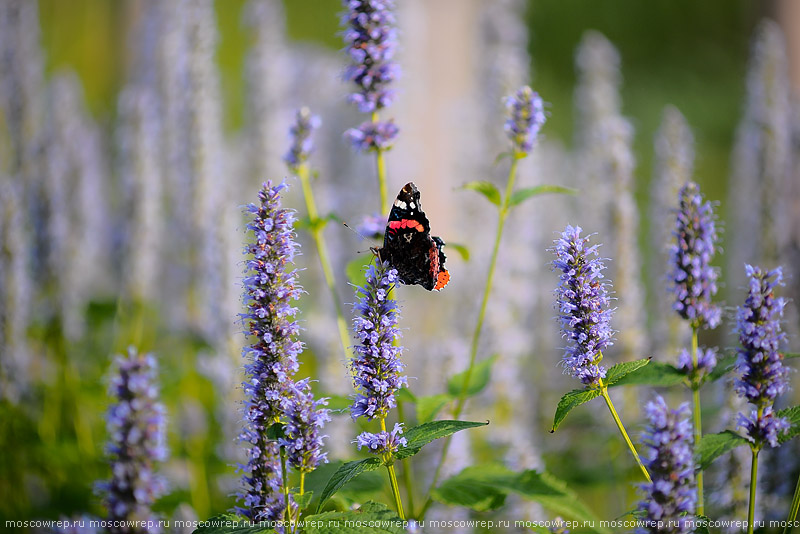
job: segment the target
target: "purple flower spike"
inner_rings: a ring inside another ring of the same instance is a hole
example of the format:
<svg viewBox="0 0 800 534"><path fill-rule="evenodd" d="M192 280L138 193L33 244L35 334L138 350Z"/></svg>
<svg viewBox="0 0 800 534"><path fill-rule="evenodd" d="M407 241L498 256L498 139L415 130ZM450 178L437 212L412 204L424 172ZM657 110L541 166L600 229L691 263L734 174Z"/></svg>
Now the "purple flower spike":
<svg viewBox="0 0 800 534"><path fill-rule="evenodd" d="M236 510L254 521L278 519L285 507L280 491L281 481L278 444L266 440L266 430L280 419L282 398L293 384L292 377L298 368L297 357L303 345L296 339L299 329L293 318L297 311L291 304L302 292L292 265L297 248L293 229L294 215L292 211L280 208L280 195L286 184L273 185L269 182L263 185L259 193L260 204L249 204L245 210L252 216L246 228L251 238L245 249L247 257L244 284L244 298L247 312L241 315L253 344L244 348L246 381L242 384L245 394L245 427L240 435L240 440L248 445L248 464L240 466L244 489L238 496L243 505Z"/></svg>
<svg viewBox="0 0 800 534"><path fill-rule="evenodd" d="M385 150L390 149L395 138L398 134L399 130L392 120L381 122L364 122L357 128L351 128L345 132L345 136L348 138L355 149L362 152L372 150Z"/></svg>
<svg viewBox="0 0 800 534"><path fill-rule="evenodd" d="M711 201L704 201L697 184L689 182L680 189L676 226L673 234L675 238L670 250L670 269L669 274L675 299L674 308L682 318L688 320L693 328L715 328L721 321L721 309L710 301L717 291L716 281L718 276L717 270L710 265L717 250L718 235L716 228L716 218Z"/></svg>
<svg viewBox="0 0 800 534"><path fill-rule="evenodd" d="M701 381L713 371L717 363L717 355L716 348L698 348L697 357L697 368L695 369L690 351L683 349L678 358L678 369L688 375L694 374L694 378Z"/></svg>
<svg viewBox="0 0 800 534"><path fill-rule="evenodd" d="M313 150L313 141L312 137L313 132L319 128L321 121L319 117L312 114L308 107L303 107L297 110L294 123L290 129L291 145L289 150L284 157L285 162L291 171L295 172L300 165L306 161Z"/></svg>
<svg viewBox="0 0 800 534"><path fill-rule="evenodd" d="M351 367L356 395L354 402L350 409L352 418L364 417L369 420L386 417L390 409L396 406L395 393L399 388L407 384L407 377L399 375L405 368L399 357L403 347L393 345L394 340L401 336L397 327L398 307L395 301L389 297L390 290L397 281L397 271L390 268L388 262L377 261L366 271L366 284L356 289L359 300L354 306L354 331L359 344L354 346L354 356L351 360Z"/></svg>
<svg viewBox="0 0 800 534"><path fill-rule="evenodd" d="M344 74L345 79L353 82L357 90L348 96L348 100L357 105L361 112L370 113L389 106L393 99L394 91L389 88L390 84L399 77L399 67L393 60L397 45L397 34L393 0L344 0L344 6L348 11L342 16L343 33L346 49L351 61Z"/></svg>
<svg viewBox="0 0 800 534"><path fill-rule="evenodd" d="M588 246L589 238L580 237L581 227L567 226L560 239L556 240L552 250L557 256L553 263L553 268L562 271L559 278L560 282L556 292L562 336L569 340L562 361L563 367L586 385L597 385L606 374L605 368L599 365L603 350L612 344L613 331L610 326L612 311L609 307L609 300L602 271L605 267L598 255L598 245Z"/></svg>
<svg viewBox="0 0 800 534"><path fill-rule="evenodd" d="M382 454L387 453L392 454L396 453L399 447L407 445L407 440L400 436L403 432L402 425L396 422L392 431L384 431L377 433L362 432L354 442L358 444L359 451L363 447L368 448L371 453L378 454Z"/></svg>
<svg viewBox="0 0 800 534"><path fill-rule="evenodd" d="M328 436L321 435L321 430L327 421L330 421L329 410L320 407L328 404L326 399L315 400L309 384L309 379L305 379L290 386L287 396L282 400L283 412L286 420L285 437L280 440L280 445L286 447L288 461L290 465L299 471L307 473L313 471L321 461L327 463L327 453L322 453L323 439Z"/></svg>
<svg viewBox="0 0 800 534"><path fill-rule="evenodd" d="M785 428L786 420L773 417L772 406L777 396L788 387L788 370L782 365L783 355L777 351L785 335L781 330L780 322L786 300L773 294L775 287L783 284L781 268L765 272L760 269L746 264L746 272L749 279L749 291L744 305L737 309L737 330L741 347L738 351L737 369L743 374L735 383L736 393L758 408L750 418L740 415L740 425L746 429L748 438L758 446L766 442L776 447L776 435Z"/></svg>
<svg viewBox="0 0 800 534"><path fill-rule="evenodd" d="M131 531L126 525L127 521L152 521L153 525L159 525L150 509L156 500L165 490L165 481L155 473L155 463L164 461L167 456L165 445L165 419L164 408L158 400L158 391L156 383L157 367L155 358L149 354L140 354L131 346L126 356L118 356L114 363L114 372L109 393L117 402L110 407L107 416L107 430L109 437L107 452L110 458L112 477L109 482L98 484L98 490L103 494L109 520L120 526L110 527L111 533L140 533L161 532L157 526L150 528L145 526Z"/></svg>
<svg viewBox="0 0 800 534"><path fill-rule="evenodd" d="M539 132L546 120L543 102L539 95L528 86L523 86L512 96L506 98L506 105L509 115L504 128L513 145L515 153L519 155L526 155L530 153L536 143Z"/></svg>
<svg viewBox="0 0 800 534"><path fill-rule="evenodd" d="M693 428L689 420L690 414L688 403L684 403L676 410L670 410L661 396L657 397L646 405L645 412L649 422L643 437L643 442L647 449L644 462L653 482L640 485L646 496L639 504L643 526L636 529L636 534L663 533L683 534L692 531L691 524L696 505L695 476L695 468L693 456Z"/></svg>

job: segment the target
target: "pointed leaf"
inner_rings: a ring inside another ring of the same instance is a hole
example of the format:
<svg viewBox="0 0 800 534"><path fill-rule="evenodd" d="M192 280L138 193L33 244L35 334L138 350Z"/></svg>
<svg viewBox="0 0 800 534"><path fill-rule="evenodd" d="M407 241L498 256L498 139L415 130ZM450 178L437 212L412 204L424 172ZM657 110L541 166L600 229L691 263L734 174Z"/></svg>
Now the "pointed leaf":
<svg viewBox="0 0 800 534"><path fill-rule="evenodd" d="M396 393L397 400L400 402L405 402L413 404L416 404L418 401L417 397L406 387L401 387Z"/></svg>
<svg viewBox="0 0 800 534"><path fill-rule="evenodd" d="M748 440L732 431L728 430L720 433L704 435L700 440L699 444L696 449L696 453L698 458L699 469L704 470L710 466L716 458L740 446L749 444Z"/></svg>
<svg viewBox="0 0 800 534"><path fill-rule="evenodd" d="M463 261L467 262L470 258L470 253L468 248L464 245L458 243L454 243L448 242L445 246L449 249L453 249L458 253Z"/></svg>
<svg viewBox="0 0 800 534"><path fill-rule="evenodd" d="M444 406L449 402L453 400L453 396L446 394L440 394L436 395L419 397L416 406L417 421L420 423L425 423L433 420Z"/></svg>
<svg viewBox="0 0 800 534"><path fill-rule="evenodd" d="M365 281L365 273L368 266L370 265L374 258L373 254L369 253L363 253L365 254L360 254L354 259L348 262L345 270L348 281L352 284L358 286L362 286Z"/></svg>
<svg viewBox="0 0 800 534"><path fill-rule="evenodd" d="M673 365L656 361L651 361L650 363L616 380L611 386L615 387L626 385L647 385L661 387L666 387L681 383L686 379L686 375L684 374Z"/></svg>
<svg viewBox="0 0 800 534"><path fill-rule="evenodd" d="M501 193L493 183L486 181L473 181L462 186L462 189L477 191L487 198L490 202L499 207L501 203Z"/></svg>
<svg viewBox="0 0 800 534"><path fill-rule="evenodd" d="M554 185L539 185L518 190L513 193L509 201L509 207L515 206L534 196L550 193L568 194L573 195L578 193L578 189Z"/></svg>
<svg viewBox="0 0 800 534"><path fill-rule="evenodd" d="M738 358L735 354L730 354L720 358L715 368L708 376L708 380L713 382L723 377L735 368Z"/></svg>
<svg viewBox="0 0 800 534"><path fill-rule="evenodd" d="M782 444L800 434L800 406L797 406L777 411L776 415L787 419L791 426L787 431L779 436L778 440L780 444Z"/></svg>
<svg viewBox="0 0 800 534"><path fill-rule="evenodd" d="M302 494L304 495L294 494L293 497L295 503L296 503L300 510L305 510L313 499L313 492L308 491Z"/></svg>
<svg viewBox="0 0 800 534"><path fill-rule="evenodd" d="M490 380L491 376L491 369L498 355L492 355L492 356L477 363L473 369L466 391L466 396L470 397L478 394L486 387ZM454 397L459 397L466 379L467 371L466 370L451 377L448 381L448 393Z"/></svg>
<svg viewBox="0 0 800 534"><path fill-rule="evenodd" d="M550 432L554 432L572 409L601 395L600 389L582 389L580 390L573 390L565 394L561 399L558 404L554 419L553 426Z"/></svg>
<svg viewBox="0 0 800 534"><path fill-rule="evenodd" d="M607 386L612 386L628 375L646 366L651 363L651 358L642 359L629 362L620 363L613 366L607 371L605 382Z"/></svg>
<svg viewBox="0 0 800 534"><path fill-rule="evenodd" d="M405 534L404 521L399 518L395 512L383 504L370 501L365 503L357 510L327 512L320 514L305 517L305 532L309 534Z"/></svg>
<svg viewBox="0 0 800 534"><path fill-rule="evenodd" d="M404 435L407 441L406 446L399 449L395 455L396 458L401 459L409 457L418 453L423 446L437 439L448 436L454 433L466 429L489 425L489 422L477 422L450 420L439 420L425 423L407 430Z"/></svg>
<svg viewBox="0 0 800 534"><path fill-rule="evenodd" d="M800 358L800 353L790 353L788 352L783 354L784 358L785 359L789 359Z"/></svg>
<svg viewBox="0 0 800 534"><path fill-rule="evenodd" d="M501 153L497 155L492 165L496 165L504 159L507 158L511 157L513 155L512 152L507 151Z"/></svg>
<svg viewBox="0 0 800 534"><path fill-rule="evenodd" d="M363 472L377 470L381 465L381 460L376 457L372 457L361 460L345 463L335 472L326 485L321 495L317 510L321 509L327 500L348 482Z"/></svg>
<svg viewBox="0 0 800 534"><path fill-rule="evenodd" d="M503 505L507 494L506 490L497 487L498 481L507 479L512 482L516 475L502 466L490 464L486 465L468 467L455 476L446 480L434 490L431 495L433 499L446 505L467 507L477 511L485 511L497 509Z"/></svg>

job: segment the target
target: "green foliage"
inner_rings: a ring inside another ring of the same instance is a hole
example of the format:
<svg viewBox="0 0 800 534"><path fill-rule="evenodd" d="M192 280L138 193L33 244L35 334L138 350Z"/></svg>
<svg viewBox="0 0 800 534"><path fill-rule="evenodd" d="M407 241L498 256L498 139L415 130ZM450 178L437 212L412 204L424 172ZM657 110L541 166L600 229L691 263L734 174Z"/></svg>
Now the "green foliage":
<svg viewBox="0 0 800 534"><path fill-rule="evenodd" d="M404 521L399 518L396 513L383 504L369 501L356 510L326 512L321 514L309 516L304 519L305 525L305 532L309 534L373 534L377 533L396 534L405 534Z"/></svg>
<svg viewBox="0 0 800 534"><path fill-rule="evenodd" d="M446 244L446 248L455 250L460 256L463 261L467 262L470 258L470 252L467 246L457 243L448 242Z"/></svg>
<svg viewBox="0 0 800 534"><path fill-rule="evenodd" d="M558 403L551 432L554 432L572 409L601 395L600 389L580 389L578 390L573 390L565 394Z"/></svg>
<svg viewBox="0 0 800 534"><path fill-rule="evenodd" d="M433 497L443 504L468 507L477 511L486 511L496 509L503 505L508 494L516 494L523 498L537 502L553 513L577 520L596 521L596 517L565 484L548 473L529 470L516 473L501 465L491 464L468 467L457 475L447 480L434 490ZM594 532L606 532L606 529L594 528Z"/></svg>
<svg viewBox="0 0 800 534"><path fill-rule="evenodd" d="M450 420L439 420L437 421L431 421L412 428L404 432L404 436L407 441L407 445L399 449L395 455L396 458L401 459L409 457L418 453L422 447L437 439L448 436L462 430L488 425L488 422L477 422Z"/></svg>
<svg viewBox="0 0 800 534"><path fill-rule="evenodd" d="M373 471L379 468L382 462L378 457L372 457L360 460L348 462L339 467L327 483L321 494L320 500L316 510L320 510L327 500L346 484L360 474L366 471Z"/></svg>
<svg viewBox="0 0 800 534"><path fill-rule="evenodd" d="M634 371L616 380L611 386L613 387L627 385L645 385L659 387L667 387L679 384L686 379L686 375L684 374L673 365L652 360L649 364Z"/></svg>
<svg viewBox="0 0 800 534"><path fill-rule="evenodd" d="M733 431L728 430L720 433L703 435L696 449L697 460L700 469L705 470L711 465L716 458L740 446L749 444L748 440Z"/></svg>
<svg viewBox="0 0 800 534"><path fill-rule="evenodd" d="M348 280L352 285L361 286L365 283L365 272L367 268L375 259L374 254L360 254L354 259L347 263L345 271Z"/></svg>
<svg viewBox="0 0 800 534"><path fill-rule="evenodd" d="M479 394L488 384L490 380L492 367L496 360L497 354L492 356L477 363L473 369L466 390L466 396L469 397ZM451 377L448 381L448 392L451 396L456 397L460 396L467 374L466 370Z"/></svg>
<svg viewBox="0 0 800 534"><path fill-rule="evenodd" d="M721 358L712 372L708 376L708 381L715 381L725 376L734 369L738 358L735 354L730 354Z"/></svg>
<svg viewBox="0 0 800 534"><path fill-rule="evenodd" d="M486 181L473 181L462 186L462 189L471 190L475 191L481 194L494 205L499 207L502 201L500 192L493 183Z"/></svg>
<svg viewBox="0 0 800 534"><path fill-rule="evenodd" d="M784 409L777 412L777 417L783 417L787 418L791 426L787 431L779 436L778 440L780 444L782 444L800 434L800 406L796 406L790 408Z"/></svg>
<svg viewBox="0 0 800 534"><path fill-rule="evenodd" d="M565 194L574 195L578 193L578 189L554 185L539 185L518 190L513 193L509 201L509 208L517 205L532 197L550 193Z"/></svg>
<svg viewBox="0 0 800 534"><path fill-rule="evenodd" d="M254 525L246 518L242 516L230 513L225 513L213 517L203 522L194 530L194 534L270 534L275 532L273 529Z"/></svg>
<svg viewBox="0 0 800 534"><path fill-rule="evenodd" d="M420 423L425 423L433 420L442 408L449 402L453 400L453 396L446 394L439 394L435 395L427 396L417 398L416 411L417 421Z"/></svg>
<svg viewBox="0 0 800 534"><path fill-rule="evenodd" d="M304 510L308 508L314 497L313 492L307 491L301 495L295 493L293 498L300 510Z"/></svg>
<svg viewBox="0 0 800 534"><path fill-rule="evenodd" d="M648 358L628 362L619 363L611 367L608 371L604 382L607 386L611 386L627 376L646 366L651 363L651 359Z"/></svg>

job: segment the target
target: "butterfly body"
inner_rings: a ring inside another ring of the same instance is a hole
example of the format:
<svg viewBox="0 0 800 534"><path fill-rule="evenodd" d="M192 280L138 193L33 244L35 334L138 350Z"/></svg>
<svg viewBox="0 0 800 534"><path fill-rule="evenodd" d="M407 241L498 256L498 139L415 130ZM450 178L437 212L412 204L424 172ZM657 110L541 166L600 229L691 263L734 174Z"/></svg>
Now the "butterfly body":
<svg viewBox="0 0 800 534"><path fill-rule="evenodd" d="M446 257L443 251L444 243L441 238L430 235L430 224L420 205L420 193L413 182L409 182L400 191L391 209L384 235L384 245L376 251L381 261L388 261L392 267L396 269L401 282L408 285L420 285L428 290L441 290L448 284L450 276L445 266Z"/></svg>

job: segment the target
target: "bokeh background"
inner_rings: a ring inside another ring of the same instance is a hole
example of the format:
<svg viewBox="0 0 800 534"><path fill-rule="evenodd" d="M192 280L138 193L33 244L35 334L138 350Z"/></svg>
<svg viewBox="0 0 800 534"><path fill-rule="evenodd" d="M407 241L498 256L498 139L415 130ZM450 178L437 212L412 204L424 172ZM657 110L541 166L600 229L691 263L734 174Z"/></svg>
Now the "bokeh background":
<svg viewBox="0 0 800 534"><path fill-rule="evenodd" d="M361 120L347 103L338 0L213 0L0 0L0 173L2 200L2 400L0 406L0 520L104 514L93 483L109 477L103 451L108 366L112 355L131 344L158 355L162 396L167 407L170 457L162 469L171 487L156 509L167 517L204 518L231 507L236 486L242 344L237 323L243 225L240 211L264 179L287 180L293 188L284 204L305 213L299 185L282 164L294 109L305 104L323 119L311 165L320 172L313 185L320 209L356 226L378 206L372 159L352 152L341 134ZM495 227L492 206L459 186L473 180L504 181L505 167L494 158L505 149L503 97L527 82L550 104L540 146L521 168L521 186L551 183L579 188L578 196L533 199L512 214L504 240L479 359L496 355L491 385L466 416L493 420L490 434L456 437L446 472L452 474L475 461L489 459L520 468L546 468L574 488L602 519L613 519L633 508L636 475L601 405L577 411L555 435L548 434L557 399L573 386L557 366L561 348L551 303L556 277L548 267L550 242L568 221L598 234L616 291L618 341L611 362L651 356L673 363L686 335L671 317L663 278L670 216L678 181L693 178L717 205L724 228L719 301L732 308L742 300L743 261L786 267L786 295L798 300L800 117L796 101L800 83L800 12L793 1L404 0L398 3L402 76L396 104L389 110L402 132L388 158L390 194L414 179L435 232L470 254L448 253L453 281L440 295L402 287L404 341L413 390L417 395L443 392L447 377L464 368ZM340 408L350 390L329 298L310 238L300 229L303 339L307 346L301 371ZM760 516L782 515L800 466L797 440L765 459ZM747 499L733 454L710 477L711 515L740 518ZM374 244L333 223L325 231L343 304L353 302L346 266ZM703 392L707 431L732 428L730 389L721 382ZM329 427L331 458L352 459L356 428L342 414ZM638 436L641 404L650 392L618 392L624 418ZM535 505L511 499L498 515L543 519L549 514ZM714 331L701 333L701 344L732 347L730 320ZM797 351L798 318L794 304L786 314L791 347ZM418 460L418 480L425 481L436 454ZM466 517L470 513L441 506L433 511L437 517ZM386 491L381 480L368 480L363 491ZM672 401L688 400L687 392L675 391Z"/></svg>

